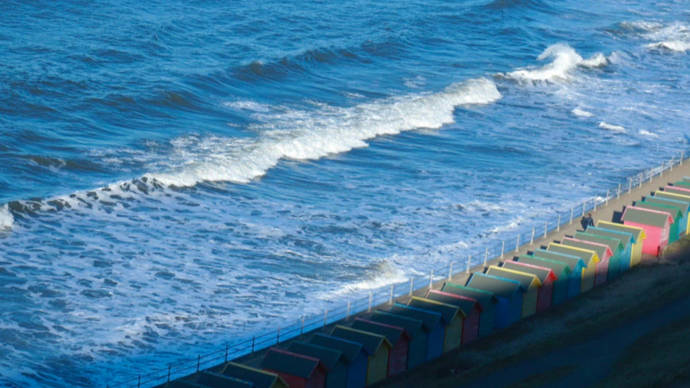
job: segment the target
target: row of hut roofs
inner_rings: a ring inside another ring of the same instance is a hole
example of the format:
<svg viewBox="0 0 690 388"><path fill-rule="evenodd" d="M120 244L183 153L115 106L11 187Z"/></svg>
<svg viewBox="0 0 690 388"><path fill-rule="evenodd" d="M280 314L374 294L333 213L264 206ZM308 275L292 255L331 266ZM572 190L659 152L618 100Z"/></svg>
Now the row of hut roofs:
<svg viewBox="0 0 690 388"><path fill-rule="evenodd" d="M613 222L599 221L596 225L513 259L472 274L465 284L446 282L440 290L429 289L425 297L412 297L407 304L395 303L354 319L349 326L336 325L329 334L315 333L305 336L303 341L292 341L284 348L271 348L266 352L259 369L233 362L229 362L166 384L167 387L186 388L215 387L270 388L365 387L439 357L443 354L510 326L520 320L560 304L599 285L617 278L624 272L638 264L644 254L658 256L666 246L689 232L690 177L659 190L614 214Z"/></svg>

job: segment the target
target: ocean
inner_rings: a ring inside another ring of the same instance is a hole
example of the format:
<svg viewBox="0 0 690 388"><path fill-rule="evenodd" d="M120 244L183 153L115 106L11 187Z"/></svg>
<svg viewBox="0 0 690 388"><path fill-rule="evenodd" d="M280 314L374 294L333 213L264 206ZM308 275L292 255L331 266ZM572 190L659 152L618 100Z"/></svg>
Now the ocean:
<svg viewBox="0 0 690 388"><path fill-rule="evenodd" d="M227 341L314 314L375 288L423 274L491 244L510 240L553 216L689 149L690 129L690 8L687 1L398 1L154 1L105 0L96 2L7 1L0 3L0 387L101 386L220 348Z"/></svg>

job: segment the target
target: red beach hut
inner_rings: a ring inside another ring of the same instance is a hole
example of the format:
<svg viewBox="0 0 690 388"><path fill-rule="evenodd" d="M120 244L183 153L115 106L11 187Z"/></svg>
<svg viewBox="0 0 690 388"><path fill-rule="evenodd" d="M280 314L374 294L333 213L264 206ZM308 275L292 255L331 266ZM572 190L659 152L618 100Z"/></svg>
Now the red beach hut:
<svg viewBox="0 0 690 388"><path fill-rule="evenodd" d="M319 359L275 348L270 348L266 354L261 365L262 369L278 374L285 380L290 388L323 388L325 385L327 371L325 367Z"/></svg>
<svg viewBox="0 0 690 388"><path fill-rule="evenodd" d="M647 237L644 241L642 253L657 256L664 250L668 243L669 238L670 226L673 222L673 218L670 213L634 207L627 207L624 212L622 218L624 225L635 226L643 229Z"/></svg>
<svg viewBox="0 0 690 388"><path fill-rule="evenodd" d="M537 312L541 312L546 310L551 306L554 287L557 277L553 270L554 269L516 261L507 261L503 263L503 267L523 272L531 273L538 277L542 284L542 287L538 290Z"/></svg>
<svg viewBox="0 0 690 388"><path fill-rule="evenodd" d="M463 322L462 339L462 344L466 344L472 342L478 337L480 324L480 318L482 310L479 302L475 299L469 297L447 292L436 290L429 290L427 293L426 298L443 303L457 306L462 310L465 315Z"/></svg>

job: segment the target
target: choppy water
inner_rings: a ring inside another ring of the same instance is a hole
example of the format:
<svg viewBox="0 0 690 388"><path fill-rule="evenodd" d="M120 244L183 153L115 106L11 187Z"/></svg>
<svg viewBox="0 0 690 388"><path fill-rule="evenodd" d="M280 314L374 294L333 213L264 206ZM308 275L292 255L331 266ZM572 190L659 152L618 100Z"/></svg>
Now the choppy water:
<svg viewBox="0 0 690 388"><path fill-rule="evenodd" d="M558 1L353 2L142 2L108 0L94 4L75 2L1 2L0 13L0 386L96 386L116 376L143 372L189 354L203 353L238 333L269 327L336 303L354 292L422 273L487 242L502 239L688 148L690 116L690 13L687 1L631 2Z"/></svg>

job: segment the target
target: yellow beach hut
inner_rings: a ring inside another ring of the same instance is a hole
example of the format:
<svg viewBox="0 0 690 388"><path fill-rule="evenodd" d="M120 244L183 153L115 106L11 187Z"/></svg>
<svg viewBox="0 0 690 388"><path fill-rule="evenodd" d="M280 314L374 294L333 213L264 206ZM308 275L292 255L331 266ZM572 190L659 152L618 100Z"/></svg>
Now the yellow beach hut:
<svg viewBox="0 0 690 388"><path fill-rule="evenodd" d="M528 317L536 313L538 299L539 289L542 285L541 281L534 274L513 269L505 268L492 265L486 271L487 274L506 278L519 281L524 291L522 310L522 318Z"/></svg>
<svg viewBox="0 0 690 388"><path fill-rule="evenodd" d="M599 228L632 233L634 238L634 242L631 251L631 255L630 266L633 267L639 264L641 260L643 243L646 238L646 232L641 228L605 221L598 221L596 225Z"/></svg>
<svg viewBox="0 0 690 388"><path fill-rule="evenodd" d="M582 278L580 292L583 293L593 288L597 270L597 266L600 261L596 252L591 250L555 243L549 243L547 250L556 252L563 253L579 257L584 261L585 266L582 270Z"/></svg>
<svg viewBox="0 0 690 388"><path fill-rule="evenodd" d="M416 297L412 297L408 305L412 307L419 308L440 313L445 323L444 327L445 331L443 346L444 353L457 348L461 345L462 341L463 321L466 315L458 306L449 304L426 298Z"/></svg>

